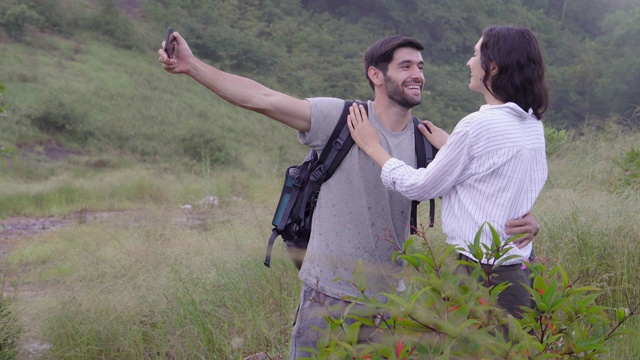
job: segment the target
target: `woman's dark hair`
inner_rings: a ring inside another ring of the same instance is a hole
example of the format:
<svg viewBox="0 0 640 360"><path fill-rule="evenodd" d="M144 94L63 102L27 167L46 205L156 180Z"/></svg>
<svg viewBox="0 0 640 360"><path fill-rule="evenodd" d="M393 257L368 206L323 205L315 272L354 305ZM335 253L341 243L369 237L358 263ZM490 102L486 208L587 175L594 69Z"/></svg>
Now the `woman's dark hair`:
<svg viewBox="0 0 640 360"><path fill-rule="evenodd" d="M370 87L374 90L374 84L368 76L368 69L372 66L380 70L385 76L388 70L388 64L392 61L394 54L397 49L406 47L413 48L419 51L424 50L424 46L416 39L412 37L398 35L394 35L378 40L368 47L365 53L364 59L365 71L365 75L369 82Z"/></svg>
<svg viewBox="0 0 640 360"><path fill-rule="evenodd" d="M519 26L488 26L483 32L480 50L481 56L481 65L485 73L482 82L495 98L504 102L512 102L518 105L525 111L532 109L535 116L540 119L548 107L549 89L545 77L545 72L542 54L536 37L529 29ZM491 64L497 65L497 73L491 75Z"/></svg>

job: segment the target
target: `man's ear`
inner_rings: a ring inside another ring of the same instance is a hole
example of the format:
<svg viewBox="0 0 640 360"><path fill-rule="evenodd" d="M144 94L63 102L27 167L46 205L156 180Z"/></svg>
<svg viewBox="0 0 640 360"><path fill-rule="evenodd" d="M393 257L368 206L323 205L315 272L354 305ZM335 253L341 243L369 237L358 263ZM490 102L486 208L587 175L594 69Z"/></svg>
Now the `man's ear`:
<svg viewBox="0 0 640 360"><path fill-rule="evenodd" d="M374 84L375 85L382 85L383 83L383 78L384 76L380 70L373 66L369 66L367 73L369 78Z"/></svg>

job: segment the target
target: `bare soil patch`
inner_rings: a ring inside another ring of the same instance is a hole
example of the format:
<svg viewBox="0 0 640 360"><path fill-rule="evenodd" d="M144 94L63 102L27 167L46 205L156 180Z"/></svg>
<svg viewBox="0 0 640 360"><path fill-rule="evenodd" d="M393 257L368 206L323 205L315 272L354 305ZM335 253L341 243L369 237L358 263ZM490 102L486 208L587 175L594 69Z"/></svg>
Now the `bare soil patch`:
<svg viewBox="0 0 640 360"><path fill-rule="evenodd" d="M32 144L18 143L16 146L19 152L20 156L34 158L43 161L52 161L52 162L64 160L72 156L82 155L82 151L78 149L73 149L58 141L54 140L42 140Z"/></svg>
<svg viewBox="0 0 640 360"><path fill-rule="evenodd" d="M28 217L11 217L11 218L0 220L2 227L0 227L0 259L4 258L18 241L22 238L29 238L41 233L59 228L71 221L55 217L34 218Z"/></svg>
<svg viewBox="0 0 640 360"><path fill-rule="evenodd" d="M0 257L0 262L18 242L46 232L51 231L73 224L79 224L97 218L105 217L115 213L111 212L96 212L94 213L80 212L72 216L63 218L54 216L44 217L12 217L0 220Z"/></svg>

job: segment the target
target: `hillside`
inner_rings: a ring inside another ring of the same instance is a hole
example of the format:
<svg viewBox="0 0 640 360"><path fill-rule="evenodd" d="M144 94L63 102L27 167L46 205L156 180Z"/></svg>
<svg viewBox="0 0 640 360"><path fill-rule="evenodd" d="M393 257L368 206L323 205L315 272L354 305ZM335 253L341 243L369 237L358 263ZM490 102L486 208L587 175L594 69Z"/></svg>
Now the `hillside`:
<svg viewBox="0 0 640 360"><path fill-rule="evenodd" d="M250 113L228 106L183 77L166 75L157 64L155 53L169 24L185 36L196 53L222 69L253 77L269 86L300 97L327 96L366 99L372 94L362 75L361 55L366 45L378 37L396 32L416 36L425 43L425 101L414 113L451 129L457 120L480 105L480 99L468 91L466 61L483 27L492 23L520 23L535 29L545 50L554 100L545 119L547 126L578 131L584 126L599 127L610 120L627 124L638 124L634 113L640 93L636 85L640 79L638 52L639 29L632 25L640 19L640 9L633 0L565 2L564 8L532 1L444 1L395 3L346 1L313 2L292 0L192 2L136 0L62 0L58 2L32 0L16 5L12 0L0 0L0 49L5 56L0 66L0 83L6 86L3 97L9 120L0 123L0 142L29 150L52 142L95 154L119 154L149 161L185 160L201 163L204 153L217 165L241 164L240 158L252 157L251 153L290 153L292 133ZM359 14L354 22L349 14Z"/></svg>
<svg viewBox="0 0 640 360"><path fill-rule="evenodd" d="M12 171L0 173L0 178L15 183L52 179L69 173L86 174L147 166L160 167L169 174L209 174L213 172L236 172L279 178L281 171L302 157L305 149L296 142L296 132L260 115L229 105L186 77L171 75L161 70L156 53L168 25L181 32L198 55L222 69L253 77L270 87L298 96L330 96L365 99L372 93L362 74L362 51L372 40L390 33L413 34L425 43L425 101L414 113L451 130L459 118L480 106L480 99L467 90L468 72L464 64L483 27L495 20L522 23L535 29L544 47L554 99L544 121L549 131L549 149L573 137L615 126L625 131L637 127L640 121L637 109L637 56L629 56L638 46L634 21L640 14L634 0L601 1L567 2L560 17L554 5L526 1L507 1L498 6L489 0L481 2L407 2L403 7L382 1L371 1L367 7L356 1L318 3L292 0L192 2L136 0L63 0L56 2L33 0L17 5L11 0L0 0L0 50L4 54L0 67L0 84L5 85L0 105L7 110L0 124L0 145L16 148L20 154ZM360 13L356 22L345 14ZM604 51L610 56L595 56ZM11 194L11 186L2 191Z"/></svg>

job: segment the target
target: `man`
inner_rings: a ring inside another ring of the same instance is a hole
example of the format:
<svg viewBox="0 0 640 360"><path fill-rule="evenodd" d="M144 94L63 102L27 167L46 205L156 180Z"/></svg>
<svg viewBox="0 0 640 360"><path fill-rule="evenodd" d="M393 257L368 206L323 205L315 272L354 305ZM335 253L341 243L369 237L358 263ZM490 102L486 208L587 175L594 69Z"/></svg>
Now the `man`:
<svg viewBox="0 0 640 360"><path fill-rule="evenodd" d="M409 234L410 200L397 193L386 190L380 180L380 169L364 152L354 146L330 179L322 185L314 215L311 237L299 276L303 283L300 305L292 335L290 355L291 359L310 355L302 347L314 348L320 335L313 327L325 328L324 315L327 309L336 305L343 307L349 304L348 297L359 297L361 293L352 280L356 269L367 285L363 291L368 297L376 296L383 301L380 293L403 289L394 276L404 267L400 261L392 262L391 257L397 246L401 246ZM170 41L175 42L173 58L169 58L163 49L158 50L159 60L167 72L186 74L225 100L235 105L260 113L300 131L299 141L316 150L322 150L338 120L345 100L333 98L298 99L268 88L250 79L223 72L196 58L181 35L174 32ZM374 100L368 102L370 120L380 133L382 145L391 155L415 167L414 128L411 124L411 108L421 103L424 84L422 51L424 46L411 37L392 36L377 41L368 48L365 55L365 73L375 95ZM511 233L530 233L521 240L524 245L530 242L538 224L531 215L508 223ZM366 341L370 332L364 330L361 341Z"/></svg>

